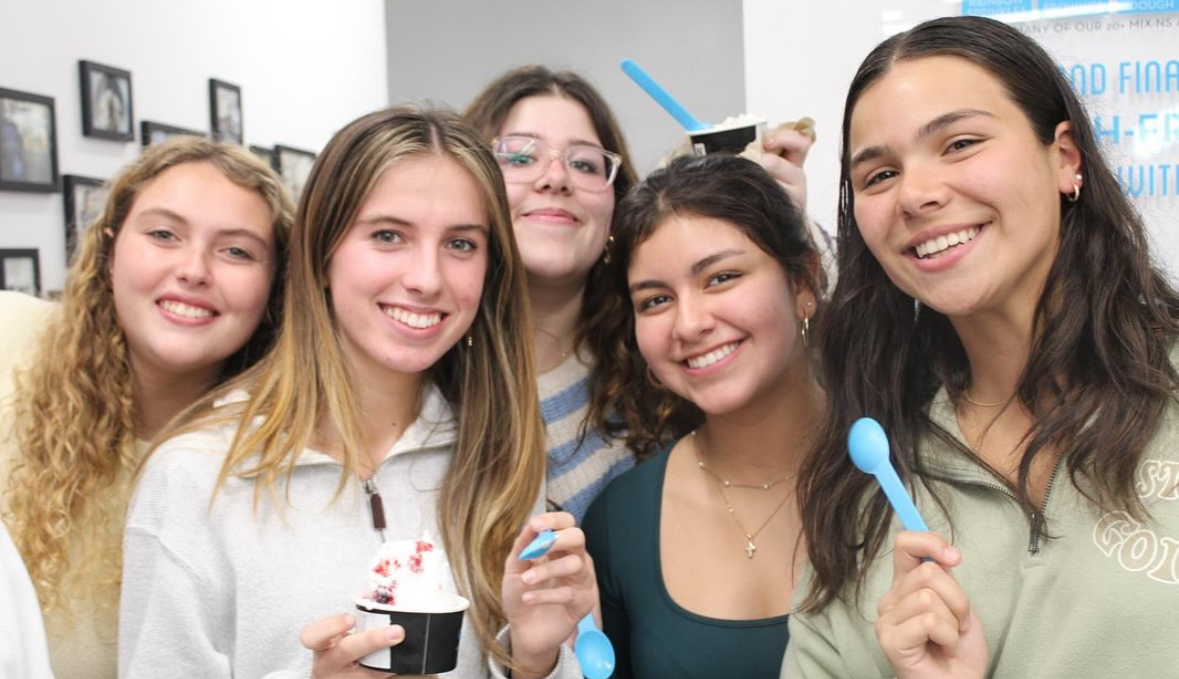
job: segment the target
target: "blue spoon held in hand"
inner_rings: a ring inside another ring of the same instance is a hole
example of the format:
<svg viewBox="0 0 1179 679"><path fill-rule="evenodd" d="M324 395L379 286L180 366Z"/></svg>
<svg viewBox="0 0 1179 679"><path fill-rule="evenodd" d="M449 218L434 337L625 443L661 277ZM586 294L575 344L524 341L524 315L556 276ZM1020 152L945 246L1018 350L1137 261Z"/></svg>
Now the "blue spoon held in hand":
<svg viewBox="0 0 1179 679"><path fill-rule="evenodd" d="M848 438L848 445L851 459L859 469L875 477L906 530L920 532L928 532L928 526L920 515L910 496L904 487L890 461L890 450L887 436L879 423L872 418L859 418L851 427Z"/></svg>
<svg viewBox="0 0 1179 679"><path fill-rule="evenodd" d="M615 651L608 637L595 624L592 613L583 617L578 623L578 632L575 640L574 651L585 679L608 679L613 673L616 662ZM551 530L544 530L527 546L520 553L520 559L530 561L545 556L556 540L556 533Z"/></svg>

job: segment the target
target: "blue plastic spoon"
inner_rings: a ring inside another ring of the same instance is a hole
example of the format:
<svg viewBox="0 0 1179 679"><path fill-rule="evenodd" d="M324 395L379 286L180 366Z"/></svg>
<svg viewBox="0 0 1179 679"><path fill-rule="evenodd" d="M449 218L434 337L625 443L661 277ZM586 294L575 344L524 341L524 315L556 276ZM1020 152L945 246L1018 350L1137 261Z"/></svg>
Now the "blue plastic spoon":
<svg viewBox="0 0 1179 679"><path fill-rule="evenodd" d="M851 459L859 469L875 477L906 530L924 532L929 530L908 493L904 487L890 461L890 450L887 436L879 423L872 418L859 418L851 427L848 438L848 445Z"/></svg>
<svg viewBox="0 0 1179 679"><path fill-rule="evenodd" d="M578 623L578 631L574 646L574 651L585 679L608 679L613 673L616 663L615 651L609 639L595 624L592 613L583 617ZM520 560L534 560L545 555L557 539L556 533L551 530L544 530L527 546L520 553Z"/></svg>
<svg viewBox="0 0 1179 679"><path fill-rule="evenodd" d="M698 120L635 62L631 59L624 59L621 63L622 70L629 76L663 108L671 115L689 132L695 132L706 129L711 126Z"/></svg>

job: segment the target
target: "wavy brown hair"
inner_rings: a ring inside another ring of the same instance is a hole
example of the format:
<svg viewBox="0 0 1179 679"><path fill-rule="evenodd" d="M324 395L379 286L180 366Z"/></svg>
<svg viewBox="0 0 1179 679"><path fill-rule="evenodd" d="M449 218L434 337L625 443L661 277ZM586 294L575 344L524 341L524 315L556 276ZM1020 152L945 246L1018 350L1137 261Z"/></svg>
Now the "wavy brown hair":
<svg viewBox="0 0 1179 679"><path fill-rule="evenodd" d="M534 96L556 96L569 98L577 102L585 109L604 149L621 155L622 161L613 185L615 197L614 216L620 213L619 206L637 179L630 154L619 124L602 96L585 78L571 71L554 71L544 66L530 65L510 70L486 87L469 105L463 115L488 141L498 135L512 108L520 101ZM625 311L612 289L611 279L613 266L602 257L590 270L587 277L575 345L588 351L594 366L600 366L610 358L600 353L598 349L609 341L613 318ZM596 371L589 381L591 408L582 427L583 436L587 426L593 426L602 436L613 437L621 434L621 423L609 413L594 409L593 404L601 387L601 378Z"/></svg>
<svg viewBox="0 0 1179 679"><path fill-rule="evenodd" d="M43 607L50 611L58 604L64 576L72 567L106 585L70 592L70 597L89 596L107 603L117 599L120 574L122 524L128 498L130 474L138 464L136 414L127 344L118 322L111 289L110 260L119 232L137 197L161 172L186 163L211 163L236 185L258 193L269 206L276 246L277 267L266 317L246 344L226 362L221 379L228 378L254 362L270 345L281 297L282 264L294 206L276 174L252 154L238 147L194 137L182 137L149 148L114 180L101 215L84 230L68 275L60 306L41 336L40 348L28 368L17 376L13 419L18 450L5 491L6 521L31 575ZM71 549L84 558L71 564Z"/></svg>
<svg viewBox="0 0 1179 679"><path fill-rule="evenodd" d="M627 446L644 455L702 425L705 416L695 405L650 380L647 365L638 349L627 272L635 251L671 218L687 215L717 219L732 225L764 252L776 260L793 284L810 289L821 305L822 292L818 254L802 216L783 188L758 164L734 155L712 155L703 157L683 156L673 159L666 168L655 171L630 192L619 208L614 230L612 291L623 310L604 320L600 338L608 339L595 348L603 358L600 386L590 407L596 413L617 413L626 428Z"/></svg>
<svg viewBox="0 0 1179 679"><path fill-rule="evenodd" d="M481 191L489 225L488 264L479 310L471 327L472 345L456 344L427 372L426 381L436 385L455 411L459 438L437 502L441 537L461 592L472 600L471 618L481 647L507 664L511 660L493 639L506 620L500 593L506 559L515 538L539 496L544 473L543 435L530 341L531 329L524 270L515 245L501 172L485 143L458 115L439 109L404 106L370 113L345 126L329 142L315 162L299 204L292 238L286 301L275 350L251 370L197 402L166 436L225 423L260 422L248 428L239 426L219 476L218 489L233 475L254 480L256 503L266 497L279 503L278 488L293 470L298 457L318 436L332 436L330 443L342 451L343 463L337 493L357 474L364 445L360 411L327 292L327 270L330 259L350 229L362 204L384 172L407 160L428 156L452 159L469 172ZM214 408L214 403L232 391L245 389L251 396L243 405Z"/></svg>
<svg viewBox="0 0 1179 679"><path fill-rule="evenodd" d="M846 435L854 420L865 415L878 419L890 436L894 466L908 483L922 479L921 444L934 438L988 469L989 465L931 421L927 409L942 386L956 403L970 384L970 369L965 350L947 317L925 307L914 322L914 301L891 282L860 236L849 172L849 124L858 99L898 63L934 56L958 56L990 72L1024 114L1039 141L1051 145L1057 125L1066 120L1082 157L1083 191L1076 203L1063 200L1059 250L1035 311L1031 350L1014 396L1034 419L1014 483L997 474L1031 518L1037 511L1029 493L1029 470L1034 459L1058 449L1071 483L1098 507L1121 507L1142 518L1146 512L1134 490L1135 472L1177 385L1177 374L1168 357L1179 332L1179 296L1152 261L1143 224L1101 155L1090 120L1070 85L1044 50L1013 27L982 17L957 17L932 20L882 42L861 64L847 95L843 124L838 239L839 276L820 338L829 405L816 446L799 479L804 531L816 577L801 607L813 611L852 593L858 598L864 576L887 538L891 516L885 499L868 475L856 472L846 452Z"/></svg>

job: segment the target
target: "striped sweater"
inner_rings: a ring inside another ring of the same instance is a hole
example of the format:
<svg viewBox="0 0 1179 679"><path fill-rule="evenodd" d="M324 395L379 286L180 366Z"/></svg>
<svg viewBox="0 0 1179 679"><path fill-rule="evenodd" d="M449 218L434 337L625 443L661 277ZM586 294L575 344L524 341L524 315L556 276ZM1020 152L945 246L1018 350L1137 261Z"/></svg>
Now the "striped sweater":
<svg viewBox="0 0 1179 679"><path fill-rule="evenodd" d="M538 381L538 390L541 401L541 413L546 427L547 489L550 510L555 507L571 513L579 523L593 500L612 480L634 466L635 457L622 440L606 439L591 427L581 436L582 424L588 413L590 368L574 354L558 366L542 374Z"/></svg>

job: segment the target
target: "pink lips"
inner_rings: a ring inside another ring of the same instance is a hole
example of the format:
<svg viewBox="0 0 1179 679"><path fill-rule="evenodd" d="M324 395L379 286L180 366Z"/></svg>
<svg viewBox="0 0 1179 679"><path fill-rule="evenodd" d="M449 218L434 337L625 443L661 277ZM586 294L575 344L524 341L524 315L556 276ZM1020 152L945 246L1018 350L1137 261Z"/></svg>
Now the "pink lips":
<svg viewBox="0 0 1179 679"><path fill-rule="evenodd" d="M905 252L905 256L909 258L920 271L927 273L936 273L946 270L968 255L983 238L990 223L978 224L979 231L977 235L969 241L950 248L935 256L923 258L917 256L914 247L918 244L927 240L932 236L941 235L938 231L924 232ZM943 231L949 233L954 231Z"/></svg>
<svg viewBox="0 0 1179 679"><path fill-rule="evenodd" d="M681 361L682 368L689 376L698 377L709 375L713 373L718 372L734 360L744 347L744 339L737 341L737 346L729 353L710 365L704 367L694 368L689 364L687 359ZM734 342L727 342L711 349L701 352L693 353L691 357L700 357L705 356L718 349L727 346Z"/></svg>
<svg viewBox="0 0 1179 679"><path fill-rule="evenodd" d="M174 324L193 327L206 325L212 322L221 315L213 306L202 300L180 295L169 294L162 296L156 300L156 306L161 315L166 319ZM210 315L193 317L184 315L176 311L166 308L166 303L179 304L210 312Z"/></svg>
<svg viewBox="0 0 1179 679"><path fill-rule="evenodd" d="M536 220L557 223L577 223L580 221L575 215L568 211L560 208L539 208L523 212L524 216Z"/></svg>

